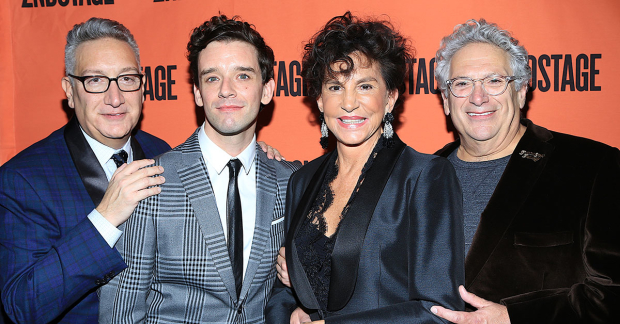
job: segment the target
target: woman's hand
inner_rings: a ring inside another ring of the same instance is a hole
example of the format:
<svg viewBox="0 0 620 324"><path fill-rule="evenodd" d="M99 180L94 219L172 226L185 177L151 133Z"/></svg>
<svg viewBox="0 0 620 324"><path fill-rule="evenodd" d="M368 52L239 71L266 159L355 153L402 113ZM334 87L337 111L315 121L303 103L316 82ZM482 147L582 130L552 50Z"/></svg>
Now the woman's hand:
<svg viewBox="0 0 620 324"><path fill-rule="evenodd" d="M277 275L278 279L286 286L290 288L291 286L290 280L288 274L288 273L285 256L285 247L282 247L279 251L279 252L276 263Z"/></svg>

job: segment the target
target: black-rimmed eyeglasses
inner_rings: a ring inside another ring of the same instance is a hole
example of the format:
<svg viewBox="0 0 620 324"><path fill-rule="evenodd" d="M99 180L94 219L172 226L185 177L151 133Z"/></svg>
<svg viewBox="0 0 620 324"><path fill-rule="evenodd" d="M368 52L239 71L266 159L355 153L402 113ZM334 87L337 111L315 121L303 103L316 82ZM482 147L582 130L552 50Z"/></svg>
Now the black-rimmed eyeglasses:
<svg viewBox="0 0 620 324"><path fill-rule="evenodd" d="M83 85L86 92L91 93L103 93L107 91L112 81L116 82L120 90L124 92L131 92L139 90L142 85L143 74L123 74L115 78L111 78L102 75L82 76L76 76L68 73L69 76L82 82Z"/></svg>
<svg viewBox="0 0 620 324"><path fill-rule="evenodd" d="M461 98L468 97L473 93L475 82L480 81L483 89L488 95L493 96L500 95L505 92L510 81L513 81L519 79L519 77L513 76L492 75L481 79L474 79L466 77L460 77L451 79L446 81L451 93L456 97Z"/></svg>

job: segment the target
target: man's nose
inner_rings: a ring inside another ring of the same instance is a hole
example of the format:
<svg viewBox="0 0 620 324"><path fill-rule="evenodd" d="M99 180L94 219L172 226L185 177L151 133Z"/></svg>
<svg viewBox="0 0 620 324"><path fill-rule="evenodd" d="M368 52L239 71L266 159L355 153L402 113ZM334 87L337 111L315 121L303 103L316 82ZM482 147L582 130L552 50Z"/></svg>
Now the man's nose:
<svg viewBox="0 0 620 324"><path fill-rule="evenodd" d="M473 104L477 106L480 106L485 103L489 101L489 97L488 93L484 90L483 86L482 81L478 80L476 80L472 86L473 88L472 92L469 97L469 101Z"/></svg>
<svg viewBox="0 0 620 324"><path fill-rule="evenodd" d="M227 78L222 78L222 82L220 87L218 96L221 98L225 98L234 97L236 94L234 87L231 81Z"/></svg>
<svg viewBox="0 0 620 324"><path fill-rule="evenodd" d="M123 104L125 101L123 93L119 88L117 80L111 80L110 82L115 84L110 84L108 89L105 93L104 103L113 107L116 108Z"/></svg>

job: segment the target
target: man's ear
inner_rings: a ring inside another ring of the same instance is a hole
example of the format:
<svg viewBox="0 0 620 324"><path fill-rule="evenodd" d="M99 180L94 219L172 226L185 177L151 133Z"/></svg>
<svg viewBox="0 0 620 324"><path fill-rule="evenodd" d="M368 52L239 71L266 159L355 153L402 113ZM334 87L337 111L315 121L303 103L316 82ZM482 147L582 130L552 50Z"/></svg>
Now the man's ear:
<svg viewBox="0 0 620 324"><path fill-rule="evenodd" d="M200 91L196 85L194 83L193 88L195 100L196 105L202 107L204 106L203 100L201 95Z"/></svg>
<svg viewBox="0 0 620 324"><path fill-rule="evenodd" d="M443 102L443 107L445 115L448 116L450 115L449 99L445 96L444 91L441 91L440 89Z"/></svg>
<svg viewBox="0 0 620 324"><path fill-rule="evenodd" d="M66 95L68 103L68 106L73 109L75 109L74 96L74 90L72 85L71 82L68 77L63 77L61 81L61 85Z"/></svg>
<svg viewBox="0 0 620 324"><path fill-rule="evenodd" d="M141 91L142 103L142 104L144 103L146 98L145 95L145 87L146 77L144 74L142 77L142 85L140 91Z"/></svg>
<svg viewBox="0 0 620 324"><path fill-rule="evenodd" d="M518 92L517 90L517 97L520 109L522 109L524 106L526 101L528 85L526 84L524 84Z"/></svg>
<svg viewBox="0 0 620 324"><path fill-rule="evenodd" d="M263 91L261 101L262 105L266 105L270 103L274 95L275 86L275 82L273 78L263 85Z"/></svg>

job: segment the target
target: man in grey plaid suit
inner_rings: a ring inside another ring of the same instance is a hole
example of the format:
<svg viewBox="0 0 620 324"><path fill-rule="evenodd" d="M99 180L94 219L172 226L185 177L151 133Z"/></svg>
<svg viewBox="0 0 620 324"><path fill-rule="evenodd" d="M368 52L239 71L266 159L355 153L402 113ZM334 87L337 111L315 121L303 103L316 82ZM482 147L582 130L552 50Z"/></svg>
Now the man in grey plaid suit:
<svg viewBox="0 0 620 324"><path fill-rule="evenodd" d="M100 290L100 322L127 323L133 322L186 323L264 323L263 311L275 279L275 261L284 236L283 219L288 178L301 164L267 159L266 154L257 146L255 132L257 116L262 107L271 101L275 85L273 74L274 54L251 24L221 15L213 17L195 29L188 45L188 57L193 77L196 104L205 108L206 121L186 142L157 158L155 164L163 166L165 181L160 194L142 201L125 227L125 235L117 245L129 267ZM241 216L230 210L240 202ZM232 246L239 247L236 254Z"/></svg>

